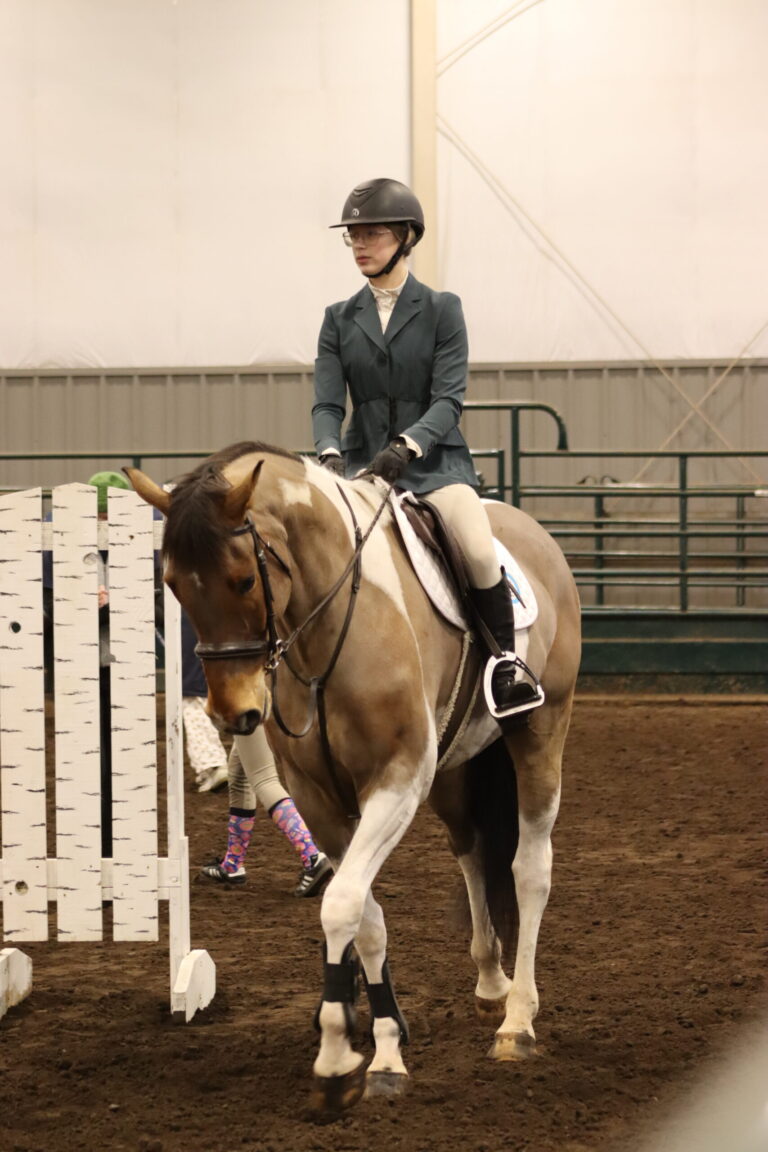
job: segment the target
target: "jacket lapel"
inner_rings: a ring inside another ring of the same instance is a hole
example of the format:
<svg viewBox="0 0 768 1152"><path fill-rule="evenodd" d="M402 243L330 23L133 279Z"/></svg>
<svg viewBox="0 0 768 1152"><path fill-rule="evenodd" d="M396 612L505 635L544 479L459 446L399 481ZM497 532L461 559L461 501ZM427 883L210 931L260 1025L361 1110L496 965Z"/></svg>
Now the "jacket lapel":
<svg viewBox="0 0 768 1152"><path fill-rule="evenodd" d="M381 323L373 294L367 285L358 294L356 304L355 321L363 331L382 351L386 351L386 346L381 328Z"/></svg>
<svg viewBox="0 0 768 1152"><path fill-rule="evenodd" d="M389 320L384 337L385 343L389 344L392 340L414 316L422 310L422 286L410 273Z"/></svg>

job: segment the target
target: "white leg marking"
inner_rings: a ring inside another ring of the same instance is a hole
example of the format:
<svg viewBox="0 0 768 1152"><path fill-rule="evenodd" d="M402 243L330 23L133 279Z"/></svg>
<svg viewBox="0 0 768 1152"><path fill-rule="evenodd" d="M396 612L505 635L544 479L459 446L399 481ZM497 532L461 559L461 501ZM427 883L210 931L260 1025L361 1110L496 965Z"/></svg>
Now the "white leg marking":
<svg viewBox="0 0 768 1152"><path fill-rule="evenodd" d="M383 965L386 958L387 934L382 910L369 891L362 921L356 939L356 946L365 970L368 981L373 984L381 983ZM375 1047L375 1054L369 1066L368 1072L385 1071L407 1075L400 1050L400 1028L392 1016L373 1020L373 1032Z"/></svg>
<svg viewBox="0 0 768 1152"><path fill-rule="evenodd" d="M501 963L501 951L499 942L493 929L487 907L482 875L475 850L458 858L458 862L464 876L469 900L473 930L471 946L471 956L478 969L478 979L475 994L482 999L497 1000L506 995L511 987L511 982L504 972Z"/></svg>
<svg viewBox="0 0 768 1152"><path fill-rule="evenodd" d="M552 859L551 833L559 807L559 789L549 809L535 820L529 822L521 814L518 846L513 866L519 915L519 931L513 983L507 999L506 1018L497 1032L502 1033L526 1032L533 1037L533 1021L538 1010L538 995L535 982L535 956L539 928L550 890Z"/></svg>
<svg viewBox="0 0 768 1152"><path fill-rule="evenodd" d="M319 1021L321 1036L320 1049L314 1064L313 1070L316 1075L325 1077L345 1075L359 1067L363 1060L363 1056L353 1050L347 1032L343 1006L338 1003L324 1002L320 1008Z"/></svg>
<svg viewBox="0 0 768 1152"><path fill-rule="evenodd" d="M389 1072L401 1075L408 1075L407 1069L403 1061L400 1046L400 1027L392 1017L374 1019L373 1034L375 1046L375 1053L370 1063L367 1071L371 1073L378 1072Z"/></svg>
<svg viewBox="0 0 768 1152"><path fill-rule="evenodd" d="M434 756L429 760L425 759L404 791L380 790L369 799L363 808L359 825L346 854L324 894L321 912L321 920L326 940L328 962L339 963L347 943L358 936L373 881L378 872L411 823L423 791L423 777L434 772ZM344 1029L342 1005L323 1003L320 1015L321 1041L314 1067L316 1075L326 1077L344 1074L359 1066L363 1058L354 1051ZM366 931L376 933L375 923L369 921Z"/></svg>
<svg viewBox="0 0 768 1152"><path fill-rule="evenodd" d="M369 890L364 908L363 915L355 941L356 948L363 964L369 983L381 983L383 963L386 957L387 933L382 909Z"/></svg>

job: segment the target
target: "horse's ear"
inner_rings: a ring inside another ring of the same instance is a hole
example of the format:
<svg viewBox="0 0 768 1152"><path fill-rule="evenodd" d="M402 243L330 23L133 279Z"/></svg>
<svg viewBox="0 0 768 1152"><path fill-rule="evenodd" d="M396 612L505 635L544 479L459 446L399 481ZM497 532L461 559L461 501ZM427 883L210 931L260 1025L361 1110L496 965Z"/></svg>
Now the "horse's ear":
<svg viewBox="0 0 768 1152"><path fill-rule="evenodd" d="M134 489L143 500L157 509L164 515L168 515L171 499L171 494L167 492L138 469L134 468L122 468Z"/></svg>
<svg viewBox="0 0 768 1152"><path fill-rule="evenodd" d="M264 460L260 459L251 472L237 485L233 485L227 493L225 498L227 514L235 521L241 521L244 517L245 511L249 504L261 470Z"/></svg>

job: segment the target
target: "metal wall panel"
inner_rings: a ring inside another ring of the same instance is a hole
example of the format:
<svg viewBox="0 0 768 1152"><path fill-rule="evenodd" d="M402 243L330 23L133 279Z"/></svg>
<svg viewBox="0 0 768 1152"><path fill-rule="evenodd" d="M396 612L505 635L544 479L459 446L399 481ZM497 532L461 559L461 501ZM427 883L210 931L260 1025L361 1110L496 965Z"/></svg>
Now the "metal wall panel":
<svg viewBox="0 0 768 1152"><path fill-rule="evenodd" d="M478 367L472 371L468 396L472 399L529 399L550 404L564 416L572 449L595 450L657 450L692 410L676 389L680 388L699 404L707 391L728 368L728 364L698 363L663 365L665 375L652 365L637 363L577 365ZM711 426L694 414L667 447L671 449L762 449L768 424L768 360L736 364L701 407ZM471 447L508 447L507 419L494 414L466 414L464 427ZM537 413L523 419L523 447L539 449L555 446L556 429L546 415ZM537 481L552 480L550 461L531 474ZM748 468L731 465L733 479L746 482L751 474ZM647 481L661 479L659 463L642 477ZM632 480L629 463L619 480ZM702 475L702 481L715 482L715 475Z"/></svg>
<svg viewBox="0 0 768 1152"><path fill-rule="evenodd" d="M639 549L646 567L674 567L679 541L644 532L650 523L676 530L681 509L676 495L652 495L647 488L676 487L680 479L677 459L608 455L612 452L652 452L665 447L683 451L762 450L768 421L768 360L733 365L691 362L658 366L641 363L542 365L477 365L470 368L469 400L526 400L549 405L564 417L572 454L521 459L522 507L557 532L574 568L589 569L604 562L626 568ZM210 452L235 441L252 439L301 451L311 450L312 371L310 367L267 366L238 369L60 373L51 372L0 374L0 488L50 487L87 478L100 467L118 468L140 455L149 474L163 483L197 464L197 456L146 458L146 452ZM730 535L693 539L691 549L715 564L760 566L765 543L759 535L736 537L731 530L739 514L759 531L766 523L768 484L763 459L689 458L687 486L736 486L750 495L708 496L688 504L691 521L705 519ZM508 412L465 410L463 428L473 450L505 450L506 485L511 481L511 420ZM606 606L635 605L673 607L680 597L673 578L666 587L644 579L633 587L609 583L600 593ZM521 414L521 447L524 452L554 452L559 428L549 413L535 411ZM690 606L723 608L734 604L734 589L721 583L696 589ZM4 453L90 452L88 459L15 461L1 459ZM591 535L595 524L620 526L627 517L634 523L633 537ZM742 599L745 607L765 605L765 587L752 586ZM491 458L475 461L490 486L496 483L497 461ZM584 607L598 604L596 585L581 581ZM683 393L701 405L706 420L691 412ZM529 493L532 487L571 489L568 493ZM609 488L612 481L624 487L614 495Z"/></svg>
<svg viewBox="0 0 768 1152"><path fill-rule="evenodd" d="M126 462L114 454L159 450L211 451L237 440L252 438L300 450L311 449L312 369L308 366L260 366L240 369L111 371L0 373L0 453L93 451L99 454L83 461L0 462L0 487L49 486L87 478L96 468ZM688 362L657 367L646 363L617 362L608 364L476 365L471 368L468 395L472 399L529 399L551 404L564 416L573 450L658 449L690 411L678 388L699 402L728 367L725 363ZM768 425L768 360L755 360L736 364L702 406L711 426L694 415L668 447L686 449L761 448ZM597 456L581 474L579 461L531 461L526 479L538 482L575 482L590 475L616 475L617 480L632 481L643 462L616 462ZM509 448L509 418L502 413L465 413L463 428L472 449ZM556 446L556 428L547 415L536 413L523 418L523 447L540 450ZM767 482L746 465L707 463L697 478L702 482ZM154 473L164 480L192 462L158 461ZM659 462L641 476L645 482L669 478Z"/></svg>

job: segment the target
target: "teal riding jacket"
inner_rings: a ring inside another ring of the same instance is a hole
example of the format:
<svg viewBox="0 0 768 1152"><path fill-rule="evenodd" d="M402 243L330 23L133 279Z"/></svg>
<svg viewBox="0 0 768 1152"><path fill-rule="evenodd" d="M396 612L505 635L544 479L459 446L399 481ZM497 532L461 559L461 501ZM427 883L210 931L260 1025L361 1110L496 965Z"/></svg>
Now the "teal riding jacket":
<svg viewBox="0 0 768 1152"><path fill-rule="evenodd" d="M319 338L314 377L315 399L312 411L314 441L318 456L332 447L344 454L347 477L368 466L375 455L394 438L405 434L420 446L422 455L412 460L397 486L422 494L454 483L479 484L469 452L458 426L466 390L468 350L466 329L460 299L452 293L433 291L409 274L384 333L373 294L367 284L348 300L331 305L326 310ZM348 392L352 411L344 433L340 430L346 414Z"/></svg>

